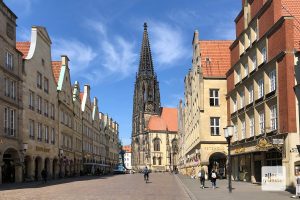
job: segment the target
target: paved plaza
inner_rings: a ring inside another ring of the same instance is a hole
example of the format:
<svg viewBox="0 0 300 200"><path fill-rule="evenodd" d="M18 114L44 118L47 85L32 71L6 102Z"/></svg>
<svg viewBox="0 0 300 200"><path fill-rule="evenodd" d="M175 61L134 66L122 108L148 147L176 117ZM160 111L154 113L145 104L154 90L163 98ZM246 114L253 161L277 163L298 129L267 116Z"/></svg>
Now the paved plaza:
<svg viewBox="0 0 300 200"><path fill-rule="evenodd" d="M0 190L0 199L3 200L72 200L76 199L83 200L136 200L134 199L143 200L153 200L157 199L170 200L186 200L190 199L185 191L176 178L176 177L167 173L152 173L150 176L150 180L147 184L144 182L142 174L137 174L119 175L96 178L83 177L83 178L68 179L52 182L45 184L40 183L24 184L15 187L3 186L7 188ZM24 188L18 188L16 187L26 187Z"/></svg>
<svg viewBox="0 0 300 200"><path fill-rule="evenodd" d="M173 175L169 173L151 173L150 180L147 184L143 181L143 174L134 174L99 177L82 177L66 179L51 181L46 184L41 183L32 183L5 185L0 186L0 200L71 200L75 199L86 200L113 200L117 199L128 200L174 200L213 200L217 199L228 200L233 200L237 199L242 200L279 200L290 199L292 194L285 192L263 192L259 185L255 185L243 182L233 182L233 190L232 194L228 194L227 185L227 180L217 180L217 189L212 189L210 181L206 181L206 188L201 190L199 180L189 178L191 177L180 175Z"/></svg>
<svg viewBox="0 0 300 200"><path fill-rule="evenodd" d="M262 191L260 185L253 184L245 182L232 182L233 190L229 195L227 186L228 182L226 179L221 180L217 179L217 188L212 190L211 181L206 181L205 189L200 189L200 183L199 179L191 179L190 177L181 175L177 175L177 177L180 181L192 200L215 200L219 199L226 200L280 200L289 199L293 195L288 192L268 192Z"/></svg>

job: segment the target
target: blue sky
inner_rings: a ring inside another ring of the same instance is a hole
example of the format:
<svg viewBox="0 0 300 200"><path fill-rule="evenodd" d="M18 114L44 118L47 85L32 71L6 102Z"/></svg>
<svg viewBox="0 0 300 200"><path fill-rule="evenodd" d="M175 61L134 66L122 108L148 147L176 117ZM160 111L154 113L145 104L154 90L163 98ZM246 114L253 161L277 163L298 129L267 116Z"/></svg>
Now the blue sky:
<svg viewBox="0 0 300 200"><path fill-rule="evenodd" d="M99 100L99 108L101 112L108 114L120 124L120 137L124 144L130 144L133 93L135 77L138 66L144 22L148 22L148 29L155 70L160 83L161 99L162 106L169 107L176 107L184 91L184 77L191 65L192 50L191 45L194 29L199 30L200 38L209 40L222 39L233 39L235 34L234 25L234 20L241 7L241 0L195 0L191 1L173 0L62 0L3 0L18 17L17 24L17 41L30 41L30 26L37 25L46 27L52 40L52 54L53 60L59 60L62 54L68 55L71 61L70 65L72 82L79 80L82 87L85 83L91 85L91 97L97 96Z"/></svg>

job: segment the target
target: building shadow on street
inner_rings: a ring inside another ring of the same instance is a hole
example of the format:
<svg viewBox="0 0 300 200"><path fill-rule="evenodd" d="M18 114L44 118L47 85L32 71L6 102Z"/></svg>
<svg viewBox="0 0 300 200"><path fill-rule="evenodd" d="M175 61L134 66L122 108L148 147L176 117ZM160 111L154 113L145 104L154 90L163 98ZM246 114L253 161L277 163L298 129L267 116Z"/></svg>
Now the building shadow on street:
<svg viewBox="0 0 300 200"><path fill-rule="evenodd" d="M86 181L91 180L106 179L113 176L120 176L111 174L110 175L92 176L88 176L70 177L66 178L54 179L47 180L47 181L45 184L42 180L38 181L27 182L17 183L9 183L0 185L0 191L11 190L19 189L36 188L40 188L54 185L58 185L68 183Z"/></svg>

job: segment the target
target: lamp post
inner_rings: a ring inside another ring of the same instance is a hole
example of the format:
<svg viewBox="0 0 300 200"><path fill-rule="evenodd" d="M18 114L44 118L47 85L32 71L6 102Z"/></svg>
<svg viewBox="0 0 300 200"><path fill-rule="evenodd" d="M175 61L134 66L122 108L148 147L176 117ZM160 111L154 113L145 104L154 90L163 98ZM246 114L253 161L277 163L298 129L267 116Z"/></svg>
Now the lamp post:
<svg viewBox="0 0 300 200"><path fill-rule="evenodd" d="M228 163L227 168L228 184L228 188L230 194L232 191L231 174L231 163L230 146L232 144L230 144L232 136L233 136L233 126L226 126L228 127L224 128L224 137L226 138L228 146L228 158L227 156Z"/></svg>

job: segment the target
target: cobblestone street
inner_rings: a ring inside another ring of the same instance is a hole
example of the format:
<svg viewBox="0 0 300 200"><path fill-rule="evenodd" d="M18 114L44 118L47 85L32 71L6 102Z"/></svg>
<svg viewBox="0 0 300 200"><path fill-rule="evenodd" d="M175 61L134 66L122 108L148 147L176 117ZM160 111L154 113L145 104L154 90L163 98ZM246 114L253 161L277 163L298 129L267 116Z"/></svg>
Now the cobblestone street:
<svg viewBox="0 0 300 200"><path fill-rule="evenodd" d="M70 200L78 199L83 200L113 200L117 199L128 200L142 199L146 200L150 199L175 200L173 199L182 200L190 199L185 191L175 176L173 176L167 173L152 173L150 176L150 181L146 184L143 180L143 174L105 176L107 177L93 178L86 177L80 178L68 179L50 182L46 184L40 183L32 183L19 185L1 186L0 196L0 200Z"/></svg>

